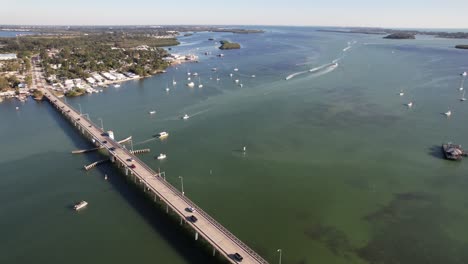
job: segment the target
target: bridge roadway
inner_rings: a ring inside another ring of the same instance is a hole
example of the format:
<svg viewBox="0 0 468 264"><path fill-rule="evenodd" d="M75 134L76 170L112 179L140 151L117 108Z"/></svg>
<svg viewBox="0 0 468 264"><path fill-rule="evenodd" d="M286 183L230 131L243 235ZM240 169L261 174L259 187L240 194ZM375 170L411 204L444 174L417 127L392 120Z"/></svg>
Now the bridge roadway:
<svg viewBox="0 0 468 264"><path fill-rule="evenodd" d="M105 135L103 130L87 119L69 105L61 100L49 90L44 88L40 88L50 103L58 109L61 113L75 124L81 132L93 138L107 150L113 160L117 165L125 168L126 174L130 173L132 178L134 175L145 187L145 191L151 191L155 196L159 198L167 204L168 208L170 208L181 217L181 222L185 222L189 225L231 263L269 263L260 256L200 208L188 198L140 160L128 150L118 143ZM232 256L234 253L239 253L244 259L240 262L236 261ZM190 215L195 215L198 220L194 223L187 219ZM189 207L195 208L195 212L191 213L185 210ZM130 168L130 164L134 164L136 168ZM130 158L134 160L130 162L126 160ZM110 149L115 147L115 151Z"/></svg>

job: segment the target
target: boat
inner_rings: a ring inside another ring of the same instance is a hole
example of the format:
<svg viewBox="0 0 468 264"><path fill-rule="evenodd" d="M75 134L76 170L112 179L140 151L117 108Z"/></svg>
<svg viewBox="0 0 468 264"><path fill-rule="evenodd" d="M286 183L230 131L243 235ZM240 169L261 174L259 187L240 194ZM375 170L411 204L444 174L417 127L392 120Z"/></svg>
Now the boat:
<svg viewBox="0 0 468 264"><path fill-rule="evenodd" d="M216 72L217 70L217 68L212 68L211 70Z"/></svg>
<svg viewBox="0 0 468 264"><path fill-rule="evenodd" d="M198 76L198 73L196 72L191 75L193 76Z"/></svg>
<svg viewBox="0 0 468 264"><path fill-rule="evenodd" d="M168 92L170 91L170 88L166 87L165 91L166 89L166 92Z"/></svg>
<svg viewBox="0 0 468 264"><path fill-rule="evenodd" d="M239 80L237 79L236 78L235 83L239 83Z"/></svg>
<svg viewBox="0 0 468 264"><path fill-rule="evenodd" d="M19 110L19 107L16 107L16 110Z"/></svg>
<svg viewBox="0 0 468 264"><path fill-rule="evenodd" d="M122 85L118 84L115 84L113 86L116 88L118 88Z"/></svg>
<svg viewBox="0 0 468 264"><path fill-rule="evenodd" d="M413 102L410 102L406 104L408 107L412 107L413 106Z"/></svg>
<svg viewBox="0 0 468 264"><path fill-rule="evenodd" d="M202 85L201 81L199 77L199 83L198 88L203 88L203 83Z"/></svg>
<svg viewBox="0 0 468 264"><path fill-rule="evenodd" d="M240 70L238 68L234 68L235 73L236 72Z"/></svg>
<svg viewBox="0 0 468 264"><path fill-rule="evenodd" d="M80 203L75 204L73 208L74 208L75 211L77 211L86 207L88 204L87 202L83 200L83 201L78 202Z"/></svg>
<svg viewBox="0 0 468 264"><path fill-rule="evenodd" d="M156 158L159 160L161 160L166 159L166 155L162 153L160 153L160 155Z"/></svg>
<svg viewBox="0 0 468 264"><path fill-rule="evenodd" d="M189 87L194 87L195 83L194 85L194 82L190 82L186 85Z"/></svg>
<svg viewBox="0 0 468 264"><path fill-rule="evenodd" d="M463 73L460 74L463 76L467 76L468 74L465 70Z"/></svg>
<svg viewBox="0 0 468 264"><path fill-rule="evenodd" d="M150 115L156 114L156 111L154 110L152 110L148 112Z"/></svg>
<svg viewBox="0 0 468 264"><path fill-rule="evenodd" d="M224 54L221 53L221 54L216 55L219 57L224 57Z"/></svg>
<svg viewBox="0 0 468 264"><path fill-rule="evenodd" d="M189 81L192 79L189 77L186 79Z"/></svg>
<svg viewBox="0 0 468 264"><path fill-rule="evenodd" d="M449 142L450 143L442 144L442 148L445 158L449 160L461 160L462 158L465 154L462 148L461 149L461 145L456 145Z"/></svg>
<svg viewBox="0 0 468 264"><path fill-rule="evenodd" d="M401 90L399 94L401 96L405 95L403 94L405 93Z"/></svg>
<svg viewBox="0 0 468 264"><path fill-rule="evenodd" d="M233 75L234 74L230 73L230 77L233 77Z"/></svg>
<svg viewBox="0 0 468 264"><path fill-rule="evenodd" d="M170 135L166 132L165 131L161 132L157 134L156 133L156 137L161 138L165 138L169 136Z"/></svg>
<svg viewBox="0 0 468 264"><path fill-rule="evenodd" d="M220 81L219 75L216 79L216 81Z"/></svg>
<svg viewBox="0 0 468 264"><path fill-rule="evenodd" d="M450 110L444 113L444 115L447 115L445 116L450 117L452 113Z"/></svg>
<svg viewBox="0 0 468 264"><path fill-rule="evenodd" d="M460 87L459 90L460 91L464 90L464 88L462 87Z"/></svg>
<svg viewBox="0 0 468 264"><path fill-rule="evenodd" d="M173 79L172 83L174 87L177 83L173 77Z"/></svg>
<svg viewBox="0 0 468 264"><path fill-rule="evenodd" d="M242 82L241 84L238 85L242 88L243 86Z"/></svg>
<svg viewBox="0 0 468 264"><path fill-rule="evenodd" d="M465 95L465 91L463 91L462 98L461 96L460 101L466 101Z"/></svg>
<svg viewBox="0 0 468 264"><path fill-rule="evenodd" d="M181 118L185 120L190 118L190 116L186 114Z"/></svg>
<svg viewBox="0 0 468 264"><path fill-rule="evenodd" d="M252 78L255 78L257 76L255 75L251 75Z"/></svg>

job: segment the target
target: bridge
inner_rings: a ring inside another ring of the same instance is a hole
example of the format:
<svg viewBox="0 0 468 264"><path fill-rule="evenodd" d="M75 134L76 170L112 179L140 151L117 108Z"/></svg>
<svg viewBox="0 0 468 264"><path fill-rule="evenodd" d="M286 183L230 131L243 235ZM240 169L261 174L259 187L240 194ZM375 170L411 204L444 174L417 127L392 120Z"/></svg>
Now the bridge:
<svg viewBox="0 0 468 264"><path fill-rule="evenodd" d="M36 75L35 82L38 88L44 93L44 97L88 139L92 142L99 148L108 154L111 162L115 164L124 174L132 179L137 185L141 185L146 193L150 196L166 205L166 211L172 210L180 219L180 223L187 225L194 231L196 241L200 236L205 240L213 247L213 256L217 252L230 263L260 263L264 264L269 263L219 223L176 188L167 182L161 174L154 171L132 153L116 141L110 138L101 128L97 126L90 120L86 118L65 102L61 100L50 90L46 88L42 80L42 86L39 81ZM236 253L243 257L240 259L235 257ZM34 72L38 74L39 72L36 66ZM196 217L196 221L190 218L192 215ZM193 213L187 208L194 208Z"/></svg>

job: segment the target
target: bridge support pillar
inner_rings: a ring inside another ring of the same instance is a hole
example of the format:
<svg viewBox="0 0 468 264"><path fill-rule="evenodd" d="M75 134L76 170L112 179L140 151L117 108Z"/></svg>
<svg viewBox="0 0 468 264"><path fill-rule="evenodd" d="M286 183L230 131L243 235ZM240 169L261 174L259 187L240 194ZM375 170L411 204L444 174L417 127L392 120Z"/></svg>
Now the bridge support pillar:
<svg viewBox="0 0 468 264"><path fill-rule="evenodd" d="M128 168L125 168L125 175L128 176L128 172L129 172Z"/></svg>
<svg viewBox="0 0 468 264"><path fill-rule="evenodd" d="M167 203L166 206L166 213L169 213L169 207Z"/></svg>
<svg viewBox="0 0 468 264"><path fill-rule="evenodd" d="M215 246L214 248L213 246L213 256L215 256L216 250Z"/></svg>
<svg viewBox="0 0 468 264"><path fill-rule="evenodd" d="M184 224L183 223L183 217L181 217L180 220L180 225Z"/></svg>
<svg viewBox="0 0 468 264"><path fill-rule="evenodd" d="M195 240L198 240L198 232L195 232Z"/></svg>

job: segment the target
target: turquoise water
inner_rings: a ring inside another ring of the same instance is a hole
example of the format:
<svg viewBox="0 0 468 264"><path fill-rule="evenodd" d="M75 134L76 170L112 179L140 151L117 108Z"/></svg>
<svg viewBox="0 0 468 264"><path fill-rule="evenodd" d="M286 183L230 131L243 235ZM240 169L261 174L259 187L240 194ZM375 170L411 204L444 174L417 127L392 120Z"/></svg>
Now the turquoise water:
<svg viewBox="0 0 468 264"><path fill-rule="evenodd" d="M199 33L181 39L182 46L173 48L173 52L200 54L201 62L170 68L167 73L142 80L124 83L120 88L109 87L102 93L66 100L78 108L78 104L97 124L102 117L104 128L113 130L118 139L133 135L135 148L151 148L152 153L140 156L149 166L166 172L168 181L180 188L179 175L184 177L185 193L230 230L272 263L277 262L277 248L283 249L283 263L467 263L468 229L464 226L468 219L466 161L454 163L442 159L439 145L447 140L467 146L468 123L464 123L468 105L459 101L460 72L468 70L468 52L452 48L468 41L427 38L397 41L382 39L378 36L316 32L313 28L270 27L262 35L235 35L224 33ZM207 252L128 182L109 164L89 172L82 171L82 166L100 158L100 154L71 155L72 150L90 145L45 102L20 102L7 100L0 104L1 161L0 186L0 229L4 242L0 253L0 263L79 263L86 262L125 263L129 261L167 263L216 263ZM208 37L241 42L243 49L224 52L225 58L202 55L206 51L219 53ZM204 88L187 88L187 71L199 72ZM77 214L70 209L74 202L85 198L90 204L87 209ZM166 130L170 135L166 141L152 140L152 134ZM153 158L160 153L167 153L167 159L161 162ZM441 115L449 109L454 113L449 119ZM192 116L187 121L179 120L184 113ZM233 82L236 78L245 85L241 88ZM286 81L288 75L304 72ZM329 66L334 60L339 64L336 68ZM148 115L149 110L157 110L156 115ZM241 150L244 145L248 148L245 156ZM403 104L415 102L410 109ZM307 70L320 67L314 74ZM212 67L218 67L218 74L211 71ZM172 88L173 77L179 84Z"/></svg>

